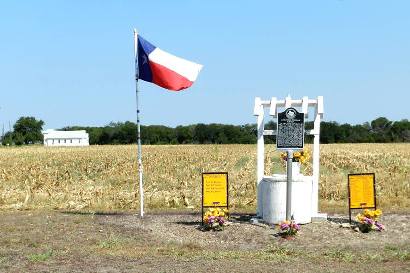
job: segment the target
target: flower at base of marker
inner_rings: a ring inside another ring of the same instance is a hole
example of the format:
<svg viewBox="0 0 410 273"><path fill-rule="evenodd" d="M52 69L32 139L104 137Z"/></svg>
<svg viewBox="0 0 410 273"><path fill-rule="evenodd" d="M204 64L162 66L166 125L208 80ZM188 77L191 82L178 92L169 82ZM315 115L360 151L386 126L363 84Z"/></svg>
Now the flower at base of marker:
<svg viewBox="0 0 410 273"><path fill-rule="evenodd" d="M227 209L213 208L209 208L205 213L203 218L204 226L203 225L204 230L208 230L219 231L223 230L225 225L226 225L226 218L228 215L228 211Z"/></svg>
<svg viewBox="0 0 410 273"><path fill-rule="evenodd" d="M356 217L357 222L358 220L358 226L360 231L364 233L365 233L369 232L373 230L377 231L381 231L385 229L384 225L379 222L378 223L379 218L382 214L382 212L380 209L374 210L365 209L363 213L359 213Z"/></svg>
<svg viewBox="0 0 410 273"><path fill-rule="evenodd" d="M279 225L279 234L283 237L295 236L300 230L300 225L296 224L294 220L290 221L287 220L282 222Z"/></svg>

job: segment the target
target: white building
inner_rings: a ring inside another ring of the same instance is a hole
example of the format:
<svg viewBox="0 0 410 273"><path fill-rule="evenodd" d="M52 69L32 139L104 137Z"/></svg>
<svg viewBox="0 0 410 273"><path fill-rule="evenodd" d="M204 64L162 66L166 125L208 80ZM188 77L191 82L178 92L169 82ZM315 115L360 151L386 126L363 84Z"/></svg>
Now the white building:
<svg viewBox="0 0 410 273"><path fill-rule="evenodd" d="M53 129L49 129L42 132L44 137L44 146L52 146L50 147L57 146L89 146L89 137L88 132L87 134L85 130L71 131L58 131Z"/></svg>

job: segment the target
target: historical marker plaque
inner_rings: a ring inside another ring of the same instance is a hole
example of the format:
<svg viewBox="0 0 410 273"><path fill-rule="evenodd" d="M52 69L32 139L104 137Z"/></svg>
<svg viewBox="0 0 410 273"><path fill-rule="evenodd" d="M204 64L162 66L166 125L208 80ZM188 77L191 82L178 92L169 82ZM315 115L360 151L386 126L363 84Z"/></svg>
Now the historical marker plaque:
<svg viewBox="0 0 410 273"><path fill-rule="evenodd" d="M276 143L277 149L295 150L304 149L304 113L299 113L296 109L291 107L292 108L287 108L284 112L278 113L277 132Z"/></svg>

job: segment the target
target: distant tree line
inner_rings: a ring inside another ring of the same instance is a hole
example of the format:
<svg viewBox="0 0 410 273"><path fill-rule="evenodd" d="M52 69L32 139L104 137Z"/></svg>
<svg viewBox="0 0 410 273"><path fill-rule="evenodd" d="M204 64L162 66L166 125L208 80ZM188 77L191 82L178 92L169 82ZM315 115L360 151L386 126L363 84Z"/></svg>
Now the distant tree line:
<svg viewBox="0 0 410 273"><path fill-rule="evenodd" d="M335 122L321 122L321 143L378 143L401 142L410 142L410 121L406 119L393 122L384 117L380 117L368 123L368 122L361 125L339 124Z"/></svg>
<svg viewBox="0 0 410 273"><path fill-rule="evenodd" d="M244 144L256 142L256 125L241 125L241 126L217 124L194 124L196 125L178 126L175 128L159 125L141 126L141 140L143 144L221 144L242 143ZM89 134L90 144L128 144L136 142L137 134L137 124L128 121L123 123L112 123L103 127L87 127L75 126L62 128L65 130L86 130Z"/></svg>
<svg viewBox="0 0 410 273"><path fill-rule="evenodd" d="M213 124L204 124L200 123L195 125L178 126L174 128L160 125L141 126L141 139L143 144L249 144L256 143L256 137L257 133L256 124L235 125ZM380 117L372 121L360 125L340 124L336 122L321 122L321 143L365 143L410 142L410 121L406 119L399 121L391 121L384 117ZM137 125L132 121L112 123L103 127L94 127L72 126L63 128L60 130L86 130L89 134L90 140L90 144L96 144L100 145L109 144L127 144L136 143L137 133ZM13 127L14 130L5 134L2 138L3 145L16 145L41 143L43 139L41 132L44 122L33 117L21 117ZM276 123L272 121L265 124L265 129L276 129ZM275 136L265 136L265 143L275 143ZM313 122L306 122L306 129L313 129ZM312 136L306 136L306 143L312 142Z"/></svg>
<svg viewBox="0 0 410 273"><path fill-rule="evenodd" d="M141 126L141 140L143 144L247 144L256 143L256 137L257 133L256 124L236 125L212 124L200 124L180 126L173 128L159 125ZM367 143L406 142L410 142L410 121L406 119L399 121L389 121L387 118L381 117L361 125L340 124L336 122L321 122L321 143ZM137 134L137 124L128 121L123 123L111 123L104 127L82 127L76 126L63 128L63 130L85 130L89 133L90 139L90 144L128 144L136 142ZM276 123L272 121L265 124L265 129L276 129ZM265 136L265 143L275 143L275 136ZM313 122L306 122L306 129L313 129ZM306 142L312 142L313 136L306 136Z"/></svg>

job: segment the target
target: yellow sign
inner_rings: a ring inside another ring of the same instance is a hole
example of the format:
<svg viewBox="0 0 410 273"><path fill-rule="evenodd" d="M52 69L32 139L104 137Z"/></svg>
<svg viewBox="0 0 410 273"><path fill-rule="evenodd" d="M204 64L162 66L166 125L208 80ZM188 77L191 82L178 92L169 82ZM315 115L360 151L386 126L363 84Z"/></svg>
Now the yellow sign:
<svg viewBox="0 0 410 273"><path fill-rule="evenodd" d="M203 173L202 176L203 182L203 207L228 207L228 173Z"/></svg>
<svg viewBox="0 0 410 273"><path fill-rule="evenodd" d="M376 207L375 200L375 188L374 186L375 178L374 174L349 174L348 177L349 188L350 202L350 209L371 208Z"/></svg>

